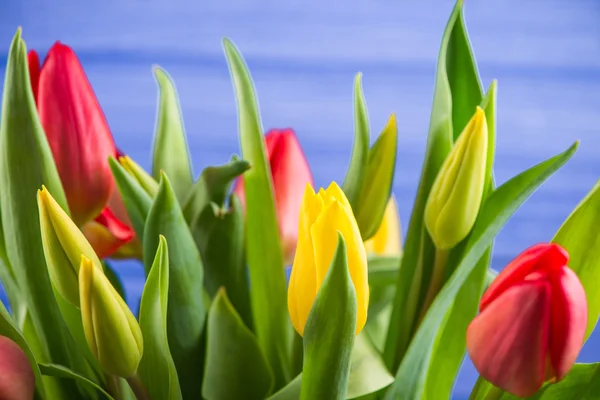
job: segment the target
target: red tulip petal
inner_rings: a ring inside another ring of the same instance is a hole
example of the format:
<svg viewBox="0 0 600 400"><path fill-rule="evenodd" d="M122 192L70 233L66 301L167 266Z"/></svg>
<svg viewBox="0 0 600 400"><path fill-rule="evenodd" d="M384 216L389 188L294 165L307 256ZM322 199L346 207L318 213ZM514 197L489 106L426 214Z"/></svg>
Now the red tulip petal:
<svg viewBox="0 0 600 400"><path fill-rule="evenodd" d="M107 161L109 156L116 156L115 145L104 115L82 67L73 50L57 41L50 50L40 72L37 102L40 119L48 139L74 221L80 226L98 216L104 207L114 187L114 181Z"/></svg>
<svg viewBox="0 0 600 400"><path fill-rule="evenodd" d="M495 299L516 283L524 280L527 275L538 268L558 268L568 262L568 254L563 248L556 244L548 243L541 243L530 247L510 262L496 278L484 294L480 303L480 310L482 311Z"/></svg>
<svg viewBox="0 0 600 400"><path fill-rule="evenodd" d="M587 326L588 310L586 295L583 287L577 275L569 268L564 266L551 276L552 297L551 310L550 358L557 380L561 380L568 372L574 363L582 347Z"/></svg>
<svg viewBox="0 0 600 400"><path fill-rule="evenodd" d="M110 256L118 250L122 246L131 241L134 237L134 233L132 229L115 217L112 211L107 206L95 220L86 224L82 229L86 237L96 252L99 258L105 258Z"/></svg>
<svg viewBox="0 0 600 400"><path fill-rule="evenodd" d="M25 353L17 344L7 337L0 336L0 399L10 400L25 399L34 399L35 379L31 365Z"/></svg>
<svg viewBox="0 0 600 400"><path fill-rule="evenodd" d="M40 72L40 63L38 53L34 50L30 50L28 53L28 65L32 90L37 103L37 96L39 80Z"/></svg>
<svg viewBox="0 0 600 400"><path fill-rule="evenodd" d="M297 241L299 216L302 200L307 183L314 187L312 174L294 131L290 129L276 131L275 129L267 134L267 143L270 150L270 163L274 187L278 222L285 257L288 264L293 261Z"/></svg>
<svg viewBox="0 0 600 400"><path fill-rule="evenodd" d="M517 284L503 292L497 300L490 304L468 326L466 339L468 352L476 368L483 377L498 387L515 395L525 397L532 395L542 386L545 376L546 359L549 345L550 293L550 284L545 280L533 280Z"/></svg>

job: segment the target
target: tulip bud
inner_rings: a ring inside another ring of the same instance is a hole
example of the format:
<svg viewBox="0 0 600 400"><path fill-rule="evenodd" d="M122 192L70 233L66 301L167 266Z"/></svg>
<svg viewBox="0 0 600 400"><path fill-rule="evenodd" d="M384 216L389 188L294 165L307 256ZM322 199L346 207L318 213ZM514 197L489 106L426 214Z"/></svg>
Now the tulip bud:
<svg viewBox="0 0 600 400"><path fill-rule="evenodd" d="M470 324L467 331L467 351L481 376L503 390L520 397L529 397L538 391L547 379L558 381L564 378L574 363L583 344L588 318L586 294L577 276L567 265L568 252L557 244L539 244L529 248L512 261L496 278L482 297L480 305L480 313Z"/></svg>
<svg viewBox="0 0 600 400"><path fill-rule="evenodd" d="M106 207L98 217L93 221L89 222L82 227L82 232L93 248L99 258L105 258L110 256L114 256L116 252L124 249L125 245L131 242L135 235L132 229L116 217L110 208Z"/></svg>
<svg viewBox="0 0 600 400"><path fill-rule="evenodd" d="M367 254L372 254L380 256L390 256L402 254L400 224L395 196L392 195L389 200L386 207L382 221L375 235L364 243Z"/></svg>
<svg viewBox="0 0 600 400"><path fill-rule="evenodd" d="M137 321L123 300L100 270L93 265L92 261L82 256L79 274L79 284L81 304L81 312L85 336L91 350L106 373L125 378L134 377L143 353L143 340L141 331Z"/></svg>
<svg viewBox="0 0 600 400"><path fill-rule="evenodd" d="M14 342L5 336L0 336L0 399L7 400L29 400L34 398L35 382L35 378L29 361L23 350Z"/></svg>
<svg viewBox="0 0 600 400"><path fill-rule="evenodd" d="M307 161L296 136L292 129L273 129L268 132L265 137L267 153L269 160L272 178L279 231L286 264L293 262L298 235L299 212L306 184L313 185L313 178ZM245 196L243 179L238 179L235 186L234 191L245 209Z"/></svg>
<svg viewBox="0 0 600 400"><path fill-rule="evenodd" d="M302 336L307 319L316 296L332 262L338 243L338 231L343 237L345 242L349 272L356 290L357 308L356 334L360 332L366 323L369 298L368 273L366 253L358 227L350 205L342 190L334 181L326 190L321 189L317 195L308 183L301 204L298 232L298 244L293 264L288 291L288 307L292 323L297 332Z"/></svg>
<svg viewBox="0 0 600 400"><path fill-rule="evenodd" d="M62 208L54 199L44 186L38 193L38 204L43 247L50 278L57 291L69 302L77 307L80 303L79 297L78 274L82 255L92 260L94 265L101 269L101 264L94 250L83 234Z"/></svg>
<svg viewBox="0 0 600 400"><path fill-rule="evenodd" d="M425 208L424 221L433 242L440 249L451 249L466 237L474 225L482 200L485 184L488 141L488 133L485 112L478 106L474 115L469 121L442 165L432 186Z"/></svg>
<svg viewBox="0 0 600 400"><path fill-rule="evenodd" d="M73 220L80 226L98 216L106 204L114 186L114 181L108 163L108 157L116 155L115 144L105 118L91 86L79 61L71 48L56 41L49 52L40 70L36 54L31 52L29 58L32 87L37 103L39 117L46 134L61 179Z"/></svg>

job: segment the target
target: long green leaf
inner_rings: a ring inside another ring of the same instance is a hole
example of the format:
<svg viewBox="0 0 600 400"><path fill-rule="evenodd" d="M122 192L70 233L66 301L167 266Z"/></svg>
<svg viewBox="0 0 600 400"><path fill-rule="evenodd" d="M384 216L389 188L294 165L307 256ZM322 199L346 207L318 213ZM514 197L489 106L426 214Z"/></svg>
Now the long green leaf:
<svg viewBox="0 0 600 400"><path fill-rule="evenodd" d="M19 346L25 353L31 365L35 377L36 393L44 399L46 395L44 384L39 368L34 355L27 342L11 318L3 303L0 301L0 335L9 338Z"/></svg>
<svg viewBox="0 0 600 400"><path fill-rule="evenodd" d="M586 333L586 339L592 333L600 315L600 292L597 287L600 280L600 180L579 204L559 229L552 241L563 246L569 252L569 267L576 272L585 290L588 303L588 323Z"/></svg>
<svg viewBox="0 0 600 400"><path fill-rule="evenodd" d="M73 349L73 343L56 302L47 269L42 246L36 192L42 185L46 185L63 209L68 210L65 197L47 140L37 113L29 76L26 47L19 29L15 35L9 51L5 78L0 129L0 203L3 235L5 240L7 256L19 286L22 298L27 304L27 309L34 329L27 331L36 335L42 346L33 350L38 362L55 362L78 369L84 361ZM62 392L50 393L58 398L77 396L78 390L72 382L60 382Z"/></svg>
<svg viewBox="0 0 600 400"><path fill-rule="evenodd" d="M176 400L182 399L177 372L169 348L167 329L167 312L169 285L169 260L167 243L165 238L161 236L154 261L146 282L142 296L139 316L140 326L144 340L144 352L138 371L140 378L146 387L151 398L155 399Z"/></svg>
<svg viewBox="0 0 600 400"><path fill-rule="evenodd" d="M243 175L246 195L246 238L247 260L252 288L250 294L255 329L258 340L269 361L275 375L275 389L282 387L289 378L290 358L290 347L289 342L291 327L287 310L286 282L283 261L283 256L276 217L270 168L267 160L261 120L252 79L241 55L230 40L225 39L223 44L231 74L237 102L240 141L243 158L249 161L252 168Z"/></svg>
<svg viewBox="0 0 600 400"><path fill-rule="evenodd" d="M263 353L254 335L245 325L229 301L223 287L218 292L209 312L208 323L207 354L206 367L202 395L205 400L219 400L240 399L257 400L264 399L272 390L274 382L273 374Z"/></svg>
<svg viewBox="0 0 600 400"><path fill-rule="evenodd" d="M206 316L206 309L203 286L203 267L200 255L187 225L173 189L167 176L163 173L161 176L158 193L148 215L144 232L144 260L147 273L150 272L151 265L158 248L160 235L164 236L169 244L169 288L167 321L168 342L178 374L183 398L191 398L197 395L203 369L203 334Z"/></svg>
<svg viewBox="0 0 600 400"><path fill-rule="evenodd" d="M178 98L174 83L166 71L158 66L154 66L153 70L159 90L157 119L153 150L153 163L152 168L155 179L159 180L161 169L171 178L174 190L180 202L184 201L193 182L192 169Z"/></svg>
<svg viewBox="0 0 600 400"><path fill-rule="evenodd" d="M374 145L369 152L368 162L364 171L363 181L357 201L354 207L354 211L358 225L360 229L363 240L371 238L377 231L380 225L391 194L396 162L397 144L397 128L395 115L392 115Z"/></svg>
<svg viewBox="0 0 600 400"><path fill-rule="evenodd" d="M386 395L386 399L423 399L427 374L431 365L433 350L439 341L457 295L496 235L511 216L533 191L566 162L574 153L579 145L577 141L566 151L543 162L514 177L496 190L485 202L471 234L468 239L462 259L452 276L435 299L429 311L425 316L396 374L396 379Z"/></svg>
<svg viewBox="0 0 600 400"><path fill-rule="evenodd" d="M431 115L425 160L406 238L403 257L398 278L398 285L385 351L386 363L390 369L395 370L405 354L416 327L417 314L428 286L433 262L434 247L425 229L423 222L424 208L433 182L454 141L473 114L482 97L482 92L472 54L462 19L462 0L458 0L445 29L439 54L433 104Z"/></svg>
<svg viewBox="0 0 600 400"><path fill-rule="evenodd" d="M338 240L337 249L328 272L317 294L308 317L304 331L304 344L303 373L301 393L301 400L326 399L334 400L346 398L350 368L350 361L356 334L357 304L355 288L349 273L347 260L346 247L343 237L338 232Z"/></svg>
<svg viewBox="0 0 600 400"><path fill-rule="evenodd" d="M369 157L370 136L369 129L368 113L362 87L362 74L358 73L355 77L354 84L354 114L355 134L352 154L349 166L342 187L345 194L353 208L356 209Z"/></svg>
<svg viewBox="0 0 600 400"><path fill-rule="evenodd" d="M64 378L74 380L79 382L87 386L96 391L100 392L106 399L110 400L114 400L112 396L109 394L101 387L94 382L83 376L75 372L70 369L60 365L52 364L39 364L39 368L42 374L46 376L50 376L58 378Z"/></svg>

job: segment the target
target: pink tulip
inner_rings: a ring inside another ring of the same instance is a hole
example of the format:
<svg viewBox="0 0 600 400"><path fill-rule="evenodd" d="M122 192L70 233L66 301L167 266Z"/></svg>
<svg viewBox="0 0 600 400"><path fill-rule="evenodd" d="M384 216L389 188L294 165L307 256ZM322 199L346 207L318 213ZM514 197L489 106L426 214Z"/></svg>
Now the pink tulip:
<svg viewBox="0 0 600 400"><path fill-rule="evenodd" d="M307 182L314 186L312 174L299 142L293 130L289 129L272 129L265 136L266 145L273 181L278 226L286 264L293 262L298 234L298 225L300 208ZM243 179L237 179L234 191L245 208L245 196Z"/></svg>
<svg viewBox="0 0 600 400"><path fill-rule="evenodd" d="M33 50L28 53L29 68L32 88L37 105L39 117L47 137L67 199L72 219L84 230L99 256L104 257L112 255L122 245L130 241L134 235L133 231L118 213L106 207L118 191L108 163L108 156L117 156L117 150L105 117L91 86L79 61L71 48L57 41L52 47L41 67L37 53Z"/></svg>
<svg viewBox="0 0 600 400"><path fill-rule="evenodd" d="M545 243L530 247L513 260L498 276L483 296L480 305L480 313L470 324L467 331L467 351L481 376L503 390L520 397L527 397L536 393L547 380L559 381L564 378L574 363L582 347L587 325L587 304L585 292L576 274L567 266L568 252L558 245Z"/></svg>
<svg viewBox="0 0 600 400"><path fill-rule="evenodd" d="M34 398L35 382L35 378L31 366L27 357L23 351L15 342L4 336L0 336L0 399L5 400L30 400Z"/></svg>

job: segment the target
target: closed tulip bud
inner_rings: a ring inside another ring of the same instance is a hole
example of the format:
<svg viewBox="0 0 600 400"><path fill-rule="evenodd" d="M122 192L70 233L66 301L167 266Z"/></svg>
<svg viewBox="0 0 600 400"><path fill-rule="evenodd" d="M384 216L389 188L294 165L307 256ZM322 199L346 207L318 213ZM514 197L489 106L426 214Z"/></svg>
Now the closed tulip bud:
<svg viewBox="0 0 600 400"><path fill-rule="evenodd" d="M474 115L463 130L447 158L442 165L432 186L425 208L424 221L433 242L440 249L451 249L468 235L474 225L481 203L485 184L488 141L487 125L484 111L478 106Z"/></svg>
<svg viewBox="0 0 600 400"><path fill-rule="evenodd" d="M159 188L159 185L154 178L150 175L139 165L128 156L121 156L118 160L119 162L131 176L135 179L151 198L154 198L158 192Z"/></svg>
<svg viewBox="0 0 600 400"><path fill-rule="evenodd" d="M143 340L141 331L138 323L126 304L102 272L94 266L91 260L82 257L79 273L80 305L84 331L86 339L91 350L106 373L125 378L129 378L135 375L143 353Z"/></svg>
<svg viewBox="0 0 600 400"><path fill-rule="evenodd" d="M62 208L54 199L45 187L38 191L38 205L42 240L44 252L49 273L52 282L57 291L69 302L79 308L79 298L78 275L82 255L92 260L94 265L101 269L101 264L94 250L83 234Z"/></svg>
<svg viewBox="0 0 600 400"><path fill-rule="evenodd" d="M106 120L91 86L79 61L71 48L57 41L49 51L40 69L37 55L33 52L29 55L31 81L37 104L40 120L45 131L65 192L73 219L79 227L98 216L106 204L115 184L108 163L108 156L116 156L116 147Z"/></svg>
<svg viewBox="0 0 600 400"><path fill-rule="evenodd" d="M467 331L467 347L469 355L481 376L503 390L520 397L529 397L538 391L546 380L559 381L564 378L574 363L582 346L586 330L588 314L585 292L576 274L567 266L568 256L566 250L556 244L538 244L526 250L510 263L496 278L482 297L480 305L480 313L470 324Z"/></svg>
<svg viewBox="0 0 600 400"><path fill-rule="evenodd" d="M272 178L279 231L286 264L293 262L298 235L298 224L299 212L306 184L313 185L313 178L307 161L296 136L292 129L272 129L265 135L266 147ZM245 208L245 196L243 179L238 179L235 186L234 191Z"/></svg>
<svg viewBox="0 0 600 400"><path fill-rule="evenodd" d="M356 291L357 307L357 315L356 334L360 332L366 323L369 295L367 260L362 238L350 205L342 190L334 181L326 190L321 189L317 195L308 183L301 204L298 232L298 242L290 279L288 293L288 307L292 323L297 332L302 336L307 319L318 291L332 263L338 240L338 232L343 236L346 247L349 272Z"/></svg>
<svg viewBox="0 0 600 400"><path fill-rule="evenodd" d="M381 256L391 256L402 254L400 224L395 196L392 195L386 207L383 219L375 235L365 242L365 248L368 254L371 254Z"/></svg>
<svg viewBox="0 0 600 400"><path fill-rule="evenodd" d="M35 378L29 360L21 348L14 342L6 337L0 335L0 399L7 400L30 400L34 398L35 382Z"/></svg>

